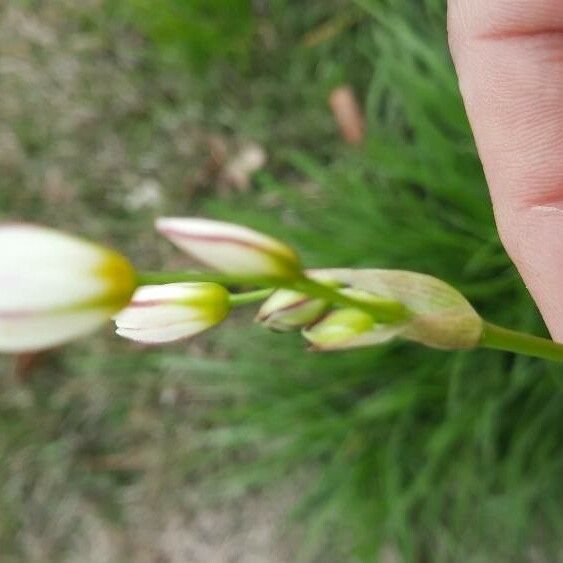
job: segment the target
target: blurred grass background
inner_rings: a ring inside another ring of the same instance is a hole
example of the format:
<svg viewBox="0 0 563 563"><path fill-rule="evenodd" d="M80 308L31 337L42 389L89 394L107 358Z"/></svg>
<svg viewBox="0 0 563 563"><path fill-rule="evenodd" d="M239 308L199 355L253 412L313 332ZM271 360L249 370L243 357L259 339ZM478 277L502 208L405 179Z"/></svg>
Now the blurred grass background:
<svg viewBox="0 0 563 563"><path fill-rule="evenodd" d="M558 365L488 351L445 353L402 344L333 355L308 355L298 337L267 334L251 325L251 310L202 339L160 350L140 351L106 333L26 363L3 360L0 388L0 561L245 561L448 562L561 561L562 557L563 382ZM444 2L435 0L271 0L249 1L23 0L0 7L0 214L66 228L120 247L142 268L181 267L185 259L154 235L150 224L157 214L202 214L248 224L293 242L311 266L374 266L411 269L435 275L457 285L492 322L538 333L545 331L532 302L499 243L482 174L446 48ZM340 84L352 85L366 116L366 140L358 147L343 142L326 100ZM250 150L261 169L243 180L228 171Z"/></svg>

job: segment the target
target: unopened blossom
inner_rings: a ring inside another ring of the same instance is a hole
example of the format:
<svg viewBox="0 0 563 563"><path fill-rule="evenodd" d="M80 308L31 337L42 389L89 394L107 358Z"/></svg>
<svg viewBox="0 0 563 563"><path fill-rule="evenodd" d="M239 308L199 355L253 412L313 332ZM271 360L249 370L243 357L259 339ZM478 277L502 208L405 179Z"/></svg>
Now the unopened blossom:
<svg viewBox="0 0 563 563"><path fill-rule="evenodd" d="M350 308L339 308L330 312L315 324L302 332L304 338L313 345L313 349L322 351L348 349L378 344L389 341L400 332L400 325L385 325L376 323L371 315L358 309Z"/></svg>
<svg viewBox="0 0 563 563"><path fill-rule="evenodd" d="M372 299L396 301L403 304L410 313L410 317L402 322L387 326L393 335L439 349L460 349L477 347L483 334L484 322L464 296L451 286L443 281L428 275L407 271L372 269L324 269L311 272L316 276L324 276L334 280L350 289L340 291L362 301L367 297L370 302L378 303ZM368 346L379 343L386 332L378 325L371 336L367 335L354 341L357 346L359 341Z"/></svg>
<svg viewBox="0 0 563 563"><path fill-rule="evenodd" d="M226 289L216 283L204 282L202 283L176 283L161 285L143 286L136 291L129 306L115 317L116 333L125 338L144 344L159 344L177 341L196 335L220 323L228 314L230 310L229 294Z"/></svg>
<svg viewBox="0 0 563 563"><path fill-rule="evenodd" d="M285 332L299 330L307 326L316 321L320 318L327 307L326 302L320 299L315 299L296 291L280 289L274 292L262 305L256 317L256 321L266 327L276 331Z"/></svg>
<svg viewBox="0 0 563 563"><path fill-rule="evenodd" d="M293 249L276 239L243 226L223 222L197 218L159 218L156 222L156 227L159 232L184 251L198 261L224 273L238 276L289 279L296 279L301 274L301 264L299 258Z"/></svg>
<svg viewBox="0 0 563 563"><path fill-rule="evenodd" d="M94 331L127 304L136 287L136 274L129 262L122 256L112 250L48 228L20 223L0 224L0 353L18 353L48 349Z"/></svg>

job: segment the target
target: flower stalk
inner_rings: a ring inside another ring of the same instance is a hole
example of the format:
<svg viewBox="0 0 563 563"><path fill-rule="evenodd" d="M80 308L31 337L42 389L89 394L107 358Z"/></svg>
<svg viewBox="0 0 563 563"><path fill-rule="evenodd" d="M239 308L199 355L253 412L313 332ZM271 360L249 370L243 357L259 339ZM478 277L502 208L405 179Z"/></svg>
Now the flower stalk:
<svg viewBox="0 0 563 563"><path fill-rule="evenodd" d="M161 344L190 338L221 323L234 307L262 303L255 320L264 327L279 332L299 331L316 351L340 350L379 345L397 338L444 350L490 348L563 363L563 344L498 326L484 321L462 294L445 282L428 275L406 271L371 269L335 269L305 270L296 250L281 241L243 226L197 218L159 218L156 223L157 230L191 258L207 265L216 271L136 272L127 259L113 250L43 227L14 223L0 225L0 353L20 353L50 348L90 333L113 317L119 335L143 344Z"/></svg>
<svg viewBox="0 0 563 563"><path fill-rule="evenodd" d="M137 279L139 285L155 285L182 282L213 282L229 287L247 287L256 286L265 288L271 293L275 287L298 291L314 298L322 299L330 303L359 309L373 316L376 321L385 322L399 322L409 319L409 313L406 307L399 302L373 298L369 301L356 298L340 292L335 288L317 281L304 275L296 280L282 281L278 279L265 276L249 276L225 274L213 272L202 272L189 270L174 272L138 272Z"/></svg>
<svg viewBox="0 0 563 563"><path fill-rule="evenodd" d="M242 306L261 302L266 299L272 294L273 290L268 288L258 290L246 292L230 294L229 300L232 307Z"/></svg>
<svg viewBox="0 0 563 563"><path fill-rule="evenodd" d="M188 271L174 272L139 272L137 277L139 285L179 282L211 281L227 286L259 286L265 289L230 295L232 306L240 306L260 302L271 294L275 286L280 287L280 281L265 277L238 276L213 272ZM482 334L477 346L507 352L563 363L563 345L548 339L509 329L484 321ZM303 277L297 281L281 286L301 292L313 298L323 299L332 304L355 308L373 315L377 315L377 319L396 322L409 318L405 306L397 302L383 301L376 304L369 303L341 294L334 288L307 277Z"/></svg>
<svg viewBox="0 0 563 563"><path fill-rule="evenodd" d="M563 363L563 345L548 339L512 330L489 323L485 323L483 332L480 343L480 347L526 355L532 357Z"/></svg>
<svg viewBox="0 0 563 563"><path fill-rule="evenodd" d="M372 316L375 321L387 323L393 323L405 321L409 319L411 315L407 308L400 302L373 297L369 300L360 299L339 291L338 289L304 276L293 284L292 289L295 289L310 296L325 300L330 303L353 308L358 309Z"/></svg>

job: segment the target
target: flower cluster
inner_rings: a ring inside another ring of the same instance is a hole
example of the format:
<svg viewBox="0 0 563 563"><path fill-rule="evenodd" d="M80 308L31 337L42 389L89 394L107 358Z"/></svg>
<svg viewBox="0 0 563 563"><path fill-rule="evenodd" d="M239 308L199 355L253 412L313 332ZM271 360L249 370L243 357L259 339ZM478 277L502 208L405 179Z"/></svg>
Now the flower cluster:
<svg viewBox="0 0 563 563"><path fill-rule="evenodd" d="M198 218L159 218L156 223L156 230L192 258L214 270L210 272L141 273L136 271L126 258L112 250L48 228L25 224L0 224L0 353L19 353L50 348L90 333L113 317L118 335L142 344L161 344L191 337L221 323L234 307L263 300L255 321L277 332L300 331L313 350L333 350L376 345L398 337L445 349L475 347L482 336L483 322L463 296L444 282L425 275L402 271L341 269L305 270L297 253L289 246L271 237L242 226ZM261 291L241 292L240 287L261 287Z"/></svg>

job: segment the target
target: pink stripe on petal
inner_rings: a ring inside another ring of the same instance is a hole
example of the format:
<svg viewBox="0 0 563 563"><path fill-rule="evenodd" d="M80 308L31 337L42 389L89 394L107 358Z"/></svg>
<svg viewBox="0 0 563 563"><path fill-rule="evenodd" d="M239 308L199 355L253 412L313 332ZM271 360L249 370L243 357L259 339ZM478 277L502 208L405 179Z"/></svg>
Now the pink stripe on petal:
<svg viewBox="0 0 563 563"><path fill-rule="evenodd" d="M172 300L170 299L162 299L160 300L155 299L143 301L139 300L137 301L133 300L128 304L127 308L144 308L160 306L166 305L170 305Z"/></svg>
<svg viewBox="0 0 563 563"><path fill-rule="evenodd" d="M190 234L174 229L164 228L159 231L167 236L190 240L214 243L223 243L241 246L269 254L279 255L272 248L237 238L233 238L225 236L215 235L204 235Z"/></svg>
<svg viewBox="0 0 563 563"><path fill-rule="evenodd" d="M263 322L270 320L272 317L295 310L306 304L310 301L310 297L305 297L301 300L277 309L272 311L269 313L263 316L258 315L257 318L258 321Z"/></svg>
<svg viewBox="0 0 563 563"><path fill-rule="evenodd" d="M41 312L35 311L13 310L15 311L0 311L0 319L7 320L12 320L23 319L41 315ZM42 314L47 314L46 312Z"/></svg>

